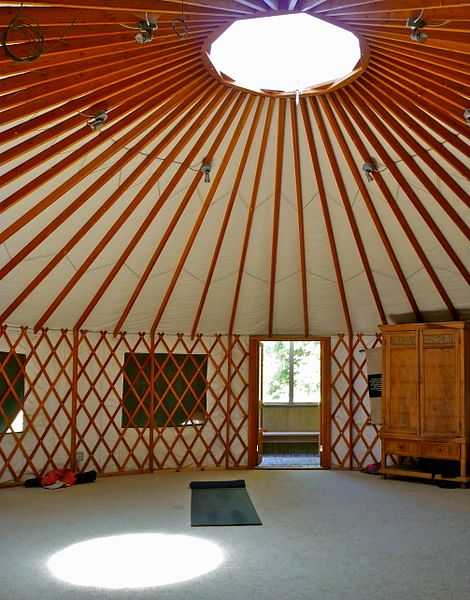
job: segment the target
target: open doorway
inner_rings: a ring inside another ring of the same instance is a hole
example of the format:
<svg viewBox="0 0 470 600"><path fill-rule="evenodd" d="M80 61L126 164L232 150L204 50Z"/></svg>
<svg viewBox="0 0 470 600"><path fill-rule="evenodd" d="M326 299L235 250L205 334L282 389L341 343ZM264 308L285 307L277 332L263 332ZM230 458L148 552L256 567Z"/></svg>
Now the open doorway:
<svg viewBox="0 0 470 600"><path fill-rule="evenodd" d="M329 446L328 418L329 410L329 338L305 339L251 338L251 359L252 375L250 379L251 423L250 431L252 432L250 446L254 465L263 468L328 468Z"/></svg>

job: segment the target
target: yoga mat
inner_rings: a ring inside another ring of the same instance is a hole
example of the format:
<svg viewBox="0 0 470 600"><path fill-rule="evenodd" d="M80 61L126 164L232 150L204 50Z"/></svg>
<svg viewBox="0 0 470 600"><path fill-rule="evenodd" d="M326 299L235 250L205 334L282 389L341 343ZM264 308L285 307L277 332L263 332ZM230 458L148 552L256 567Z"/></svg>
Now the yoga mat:
<svg viewBox="0 0 470 600"><path fill-rule="evenodd" d="M191 503L191 526L228 526L263 525L248 494L244 480L236 480L234 481L220 481L190 482L192 492Z"/></svg>

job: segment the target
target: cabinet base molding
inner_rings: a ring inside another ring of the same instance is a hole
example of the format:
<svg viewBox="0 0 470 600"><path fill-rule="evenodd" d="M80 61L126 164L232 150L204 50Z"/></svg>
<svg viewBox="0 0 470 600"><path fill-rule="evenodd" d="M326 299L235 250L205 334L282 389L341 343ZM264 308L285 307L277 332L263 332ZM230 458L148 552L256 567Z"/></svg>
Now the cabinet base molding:
<svg viewBox="0 0 470 600"><path fill-rule="evenodd" d="M397 466L381 467L379 473L383 476L388 476L422 479L431 480L437 482L443 481L458 484L462 487L467 487L470 482L470 476L463 477L459 476L455 477L447 477L440 474L435 474L431 472L421 471L413 467L402 466Z"/></svg>

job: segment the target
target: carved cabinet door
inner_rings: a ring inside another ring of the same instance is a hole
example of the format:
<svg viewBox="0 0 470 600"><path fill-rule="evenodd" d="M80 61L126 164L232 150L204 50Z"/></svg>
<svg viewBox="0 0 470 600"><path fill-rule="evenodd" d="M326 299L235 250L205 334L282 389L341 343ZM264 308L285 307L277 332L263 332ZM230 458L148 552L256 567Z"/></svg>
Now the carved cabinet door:
<svg viewBox="0 0 470 600"><path fill-rule="evenodd" d="M460 391L459 354L459 331L453 330L438 329L423 331L420 340L421 372L420 385L421 406L420 411L420 421L421 437L435 437L452 438L460 436Z"/></svg>
<svg viewBox="0 0 470 600"><path fill-rule="evenodd" d="M419 351L418 336L416 331L396 331L383 333L384 355L384 371L387 375L384 381L384 418L383 429L384 433L403 434L413 436L419 436Z"/></svg>

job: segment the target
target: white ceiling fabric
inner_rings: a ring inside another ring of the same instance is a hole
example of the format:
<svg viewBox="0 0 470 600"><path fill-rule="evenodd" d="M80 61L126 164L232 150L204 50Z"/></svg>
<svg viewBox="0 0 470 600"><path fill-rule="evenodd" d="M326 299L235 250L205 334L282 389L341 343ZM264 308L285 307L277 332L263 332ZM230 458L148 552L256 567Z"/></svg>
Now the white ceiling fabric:
<svg viewBox="0 0 470 600"><path fill-rule="evenodd" d="M218 82L202 66L200 44L221 21L268 10L268 3L258 2L185 2L190 30L187 40L173 39L169 26L161 25L165 40L137 48L134 41L119 42L111 53L120 101L109 99L109 120L100 132L90 132L79 112L85 93L98 95L113 79L97 77L87 93L80 77L70 89L70 100L61 102L61 78L55 74L65 50L17 69L4 56L1 63L10 69L3 81L3 99L12 107L0 112L5 158L1 174L0 310L7 325L102 330L295 335L322 335L348 331L370 333L382 322L411 314L410 321L426 317L412 312L410 295L420 313L437 312L445 319L468 316L470 309L468 225L470 221L470 146L461 108L468 105L457 68L470 54L436 42L425 47L410 41L402 16L416 10L412 2L402 2L390 19L398 29L386 43L376 36L366 14L356 15L353 2L345 2L340 21L357 28L367 41L372 57L363 75L343 88L321 96L302 97L298 106L293 98L252 96ZM381 63L393 61L397 54L420 61L415 68L419 81L431 80L430 89L414 112L403 91L402 62L397 61L396 76ZM141 98L127 83L136 70L120 73L126 52L140 51L145 65L158 49L159 63L144 71L155 91ZM383 78L385 96L391 86L398 90L388 105L377 97L381 112L361 103ZM338 2L319 3L294 2L298 9L335 17ZM34 97L33 74L50 73L50 98ZM10 94L16 85L24 97L25 116L9 122L9 110L19 110ZM433 62L448 64L454 59L456 68L440 81L433 75ZM367 182L362 167L367 158L378 166L373 181ZM206 156L213 162L209 183L205 182L199 169ZM387 32L387 15L382 11L373 14L380 31ZM65 19L79 11L61 1L60 14ZM59 3L39 11L34 1L29 9L42 18ZM436 41L451 34L444 28L431 32ZM404 114L416 122L416 135L402 119ZM6 3L0 2L0 16L8 23ZM211 6L207 15L197 18L198 9ZM436 19L446 11L442 4L434 10ZM174 3L159 2L170 14ZM174 62L179 63L180 74L171 75ZM426 102L431 99L437 105L434 113ZM74 32L66 49L73 50ZM437 95L447 97L440 106Z"/></svg>

